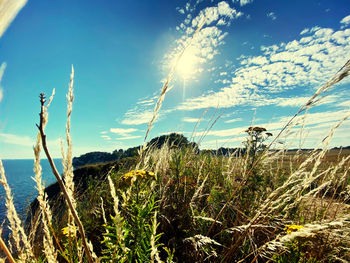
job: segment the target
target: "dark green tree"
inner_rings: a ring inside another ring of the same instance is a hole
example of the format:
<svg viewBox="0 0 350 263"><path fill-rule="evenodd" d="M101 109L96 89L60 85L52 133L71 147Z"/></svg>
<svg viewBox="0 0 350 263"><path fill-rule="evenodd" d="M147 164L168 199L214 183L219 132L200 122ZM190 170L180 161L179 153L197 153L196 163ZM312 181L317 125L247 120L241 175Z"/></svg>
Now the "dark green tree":
<svg viewBox="0 0 350 263"><path fill-rule="evenodd" d="M271 135L272 137L272 133L268 132L267 131L264 127L252 126L250 127L244 132L248 133L248 137L244 143L246 149L247 155L248 153L251 158L251 166L253 165L259 152L261 152L266 148L266 144L263 143L266 141Z"/></svg>

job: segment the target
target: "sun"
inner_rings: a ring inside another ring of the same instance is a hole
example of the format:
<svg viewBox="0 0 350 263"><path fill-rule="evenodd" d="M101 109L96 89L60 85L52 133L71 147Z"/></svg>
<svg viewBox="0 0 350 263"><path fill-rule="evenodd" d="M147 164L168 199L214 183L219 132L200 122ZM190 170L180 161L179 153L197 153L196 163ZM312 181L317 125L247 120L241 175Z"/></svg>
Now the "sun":
<svg viewBox="0 0 350 263"><path fill-rule="evenodd" d="M176 66L176 71L179 76L186 80L193 77L199 70L198 70L200 58L198 56L196 50L196 48L191 46L186 49L178 62Z"/></svg>

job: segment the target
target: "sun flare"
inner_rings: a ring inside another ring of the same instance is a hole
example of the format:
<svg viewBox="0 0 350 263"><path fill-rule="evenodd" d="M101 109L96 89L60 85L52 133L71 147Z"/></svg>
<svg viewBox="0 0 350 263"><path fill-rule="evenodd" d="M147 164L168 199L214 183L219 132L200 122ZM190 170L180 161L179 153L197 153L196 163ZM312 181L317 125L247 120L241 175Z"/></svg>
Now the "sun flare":
<svg viewBox="0 0 350 263"><path fill-rule="evenodd" d="M188 47L178 62L177 66L176 67L176 71L180 77L181 76L184 79L188 79L194 76L199 70L199 63L200 59L197 54L196 49L195 47Z"/></svg>

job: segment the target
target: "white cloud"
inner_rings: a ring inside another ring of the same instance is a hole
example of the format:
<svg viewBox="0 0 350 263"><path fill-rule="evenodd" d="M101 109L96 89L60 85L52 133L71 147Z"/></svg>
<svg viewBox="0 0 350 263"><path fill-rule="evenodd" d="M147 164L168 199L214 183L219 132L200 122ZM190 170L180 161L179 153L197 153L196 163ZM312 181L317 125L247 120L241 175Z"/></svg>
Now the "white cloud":
<svg viewBox="0 0 350 263"><path fill-rule="evenodd" d="M115 139L118 140L128 140L140 138L143 136L128 136L126 137L122 137Z"/></svg>
<svg viewBox="0 0 350 263"><path fill-rule="evenodd" d="M239 59L242 66L237 68L232 72L231 77L227 74L224 87L217 91L209 91L208 93L196 98L191 98L179 105L178 109L183 110L190 110L201 109L212 107L226 108L241 105L264 105L277 103L272 99L279 93L283 91L297 88L306 87L310 89L310 94L312 94L312 89L323 84L339 70L346 62L350 53L350 29L334 31L328 28L314 27L306 30L299 40L297 39L287 43L281 43L277 45L265 46L261 47L263 54L258 56L241 56ZM350 82L350 78L347 78L342 81L343 84Z"/></svg>
<svg viewBox="0 0 350 263"><path fill-rule="evenodd" d="M295 97L291 98L283 98L277 99L276 98L277 102L276 104L279 106L286 107L290 106L293 107L299 107L303 105L308 101L310 97Z"/></svg>
<svg viewBox="0 0 350 263"><path fill-rule="evenodd" d="M222 26L229 25L231 21L241 16L243 14L237 11L233 8L225 1L221 1L214 6L208 7L200 11L199 14L192 18L192 15L186 17L185 21L178 26L179 30L181 29L183 34L181 37L174 42L175 48L165 55L163 63L167 73L173 67L177 64L177 71L183 78L190 79L195 79L198 74L199 73L204 71L204 66L218 54L218 47L224 43L224 39L227 35ZM185 53L182 56L178 64L176 63L185 46L188 46ZM202 26L201 30L193 37L193 32L200 26ZM191 9L192 13L195 10Z"/></svg>
<svg viewBox="0 0 350 263"><path fill-rule="evenodd" d="M303 35L309 32L309 30L310 29L306 28L305 29L301 31L300 35Z"/></svg>
<svg viewBox="0 0 350 263"><path fill-rule="evenodd" d="M184 14L185 12L185 10L181 8L180 8L178 9L177 9L180 14Z"/></svg>
<svg viewBox="0 0 350 263"><path fill-rule="evenodd" d="M339 22L342 24L343 24L342 27L343 28L349 25L350 23L350 15L349 15L345 17Z"/></svg>
<svg viewBox="0 0 350 263"><path fill-rule="evenodd" d="M345 101L338 103L337 106L344 107L350 107L350 101Z"/></svg>
<svg viewBox="0 0 350 263"><path fill-rule="evenodd" d="M240 3L240 6L243 6L249 4L253 2L253 0L233 0L234 4L235 2Z"/></svg>
<svg viewBox="0 0 350 263"><path fill-rule="evenodd" d="M7 65L6 62L3 62L0 67L0 84L1 86L1 81ZM3 90L0 85L0 102L2 101L3 95Z"/></svg>
<svg viewBox="0 0 350 263"><path fill-rule="evenodd" d="M100 137L107 140L111 140L111 137L107 135L103 135Z"/></svg>
<svg viewBox="0 0 350 263"><path fill-rule="evenodd" d="M0 141L4 142L3 143L19 145L23 146L27 146L31 147L35 144L34 143L33 139L27 136L21 136L13 134L4 133L0 133Z"/></svg>
<svg viewBox="0 0 350 263"><path fill-rule="evenodd" d="M153 98L148 98L142 99L137 102L138 105L149 106L154 105L155 101L156 101L157 97L151 97Z"/></svg>
<svg viewBox="0 0 350 263"><path fill-rule="evenodd" d="M272 19L272 20L276 20L277 18L274 12L269 12L266 16Z"/></svg>
<svg viewBox="0 0 350 263"><path fill-rule="evenodd" d="M128 111L124 116L124 118L121 123L127 125L138 125L148 123L151 119L153 115L153 111L151 110L145 110L143 111L139 109L134 109Z"/></svg>
<svg viewBox="0 0 350 263"><path fill-rule="evenodd" d="M233 119L229 119L231 120L224 121L224 123L231 123L238 122L244 120L241 118L235 118Z"/></svg>
<svg viewBox="0 0 350 263"><path fill-rule="evenodd" d="M111 127L110 132L123 136L129 136L129 134L134 132L138 130L137 129L131 128L112 128Z"/></svg>
<svg viewBox="0 0 350 263"><path fill-rule="evenodd" d="M107 134L109 132L107 131L101 131L100 134Z"/></svg>
<svg viewBox="0 0 350 263"><path fill-rule="evenodd" d="M197 118L192 118L187 117L183 118L184 123L185 122L192 123L196 123L200 120Z"/></svg>
<svg viewBox="0 0 350 263"><path fill-rule="evenodd" d="M297 118L295 127L288 132L283 134L280 138L289 147L298 147L300 142L299 139L301 137L295 135L301 132L305 143L304 147L314 148L320 144L323 138L328 135L332 127L336 125L343 117L349 114L349 110L341 110L339 111L328 111L313 113L309 113L306 115L301 115ZM207 133L206 138L202 143L201 148L215 148L223 146L239 146L240 144L246 137L245 131L248 126L235 127L237 128L212 130ZM291 116L283 116L269 122L258 122L253 125L257 126L264 127L275 136L284 127L291 118ZM335 140L338 144L344 146L344 142L348 144L348 131L350 127L350 122L346 121L341 127L336 130L336 135ZM195 134L200 137L205 134L205 132ZM216 139L208 138L215 135ZM301 126L304 122L304 127L301 131Z"/></svg>
<svg viewBox="0 0 350 263"><path fill-rule="evenodd" d="M0 84L2 79L4 73L7 66L7 63L5 62L3 62L0 67Z"/></svg>

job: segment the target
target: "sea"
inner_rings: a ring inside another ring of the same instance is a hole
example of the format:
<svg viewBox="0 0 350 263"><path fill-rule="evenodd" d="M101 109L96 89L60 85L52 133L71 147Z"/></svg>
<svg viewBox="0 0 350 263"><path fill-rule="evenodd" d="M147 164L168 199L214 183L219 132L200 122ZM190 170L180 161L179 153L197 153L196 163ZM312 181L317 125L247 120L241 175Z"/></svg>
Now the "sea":
<svg viewBox="0 0 350 263"><path fill-rule="evenodd" d="M27 208L28 208L30 203L36 198L37 194L35 181L31 178L35 176L33 171L34 163L34 159L14 159L10 160L2 160L8 184L10 185L16 210L23 222L25 221ZM5 204L6 198L5 192L1 184L0 187L0 225L2 225L5 238L6 240L8 233L8 223L6 219L6 208ZM51 170L49 163L47 159L41 159L42 173L42 181L45 186L47 186L57 181ZM61 159L55 159L54 162L59 173L62 174L62 166Z"/></svg>

